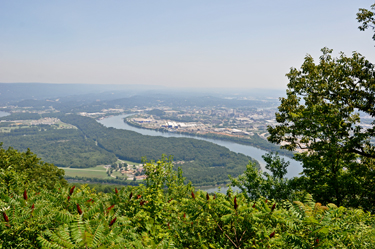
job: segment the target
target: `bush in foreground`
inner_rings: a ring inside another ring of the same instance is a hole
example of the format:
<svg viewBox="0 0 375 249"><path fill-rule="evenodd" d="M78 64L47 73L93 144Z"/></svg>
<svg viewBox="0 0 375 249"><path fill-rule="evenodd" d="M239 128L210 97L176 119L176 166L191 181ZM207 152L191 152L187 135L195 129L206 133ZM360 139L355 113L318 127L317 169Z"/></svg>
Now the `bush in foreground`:
<svg viewBox="0 0 375 249"><path fill-rule="evenodd" d="M24 183L24 175L17 173L12 168L0 170L0 182L8 181L8 185L0 184L0 220L0 248L371 248L375 242L374 216L359 209L349 209L331 204L324 206L319 203L314 203L310 195L302 196L298 202L268 200L262 197L252 201L243 194L234 194L230 189L226 195L217 193L213 195L200 191L195 191L190 184L183 184L182 171L174 172L171 160L164 159L155 163L151 162L145 164L147 179L145 185L117 188L111 193L99 193L84 185L79 188L62 186L59 182L51 189L32 186Z"/></svg>

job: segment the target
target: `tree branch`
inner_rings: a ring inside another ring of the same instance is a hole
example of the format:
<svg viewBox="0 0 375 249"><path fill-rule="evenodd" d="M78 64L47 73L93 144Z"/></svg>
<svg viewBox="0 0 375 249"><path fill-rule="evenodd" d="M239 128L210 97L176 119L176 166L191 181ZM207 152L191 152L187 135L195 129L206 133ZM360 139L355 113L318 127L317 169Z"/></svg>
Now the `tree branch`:
<svg viewBox="0 0 375 249"><path fill-rule="evenodd" d="M375 155L373 154L371 154L364 152L362 148L361 147L361 151L353 149L349 149L348 152L356 153L356 154L364 156L370 158L375 158Z"/></svg>
<svg viewBox="0 0 375 249"><path fill-rule="evenodd" d="M238 247L231 239L223 230L216 221L215 222L219 228L224 234L232 243L237 249Z"/></svg>

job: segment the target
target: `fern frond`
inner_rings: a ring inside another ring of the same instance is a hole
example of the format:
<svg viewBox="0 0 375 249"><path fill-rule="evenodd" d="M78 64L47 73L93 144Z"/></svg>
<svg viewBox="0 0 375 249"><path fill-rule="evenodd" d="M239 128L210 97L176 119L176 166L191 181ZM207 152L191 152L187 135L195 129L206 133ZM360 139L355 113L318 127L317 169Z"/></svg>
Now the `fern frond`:
<svg viewBox="0 0 375 249"><path fill-rule="evenodd" d="M53 242L51 242L42 236L38 236L38 238L37 239L42 247L43 248L65 249L68 248L75 248L73 247L67 247L61 246ZM53 235L54 234L50 231L48 230L43 233L49 237L52 237Z"/></svg>
<svg viewBox="0 0 375 249"><path fill-rule="evenodd" d="M69 230L68 225L65 224L61 227L59 227L56 233L51 233L50 236L52 240L53 241L58 244L62 246L64 246L64 248L74 248L74 246L71 240L70 241Z"/></svg>
<svg viewBox="0 0 375 249"><path fill-rule="evenodd" d="M74 241L75 241L78 243L79 243L83 240L84 236L84 232L85 232L84 226L82 220L82 216L78 215L77 216L76 221L71 223L71 235Z"/></svg>
<svg viewBox="0 0 375 249"><path fill-rule="evenodd" d="M69 211L63 210L65 211L57 211L56 214L56 220L61 222L67 224L71 222L75 219L75 216L68 212Z"/></svg>
<svg viewBox="0 0 375 249"><path fill-rule="evenodd" d="M104 230L104 226L101 224L99 224L96 229L94 233L93 234L93 246L96 246L100 244L100 243L104 238L105 237L103 233Z"/></svg>

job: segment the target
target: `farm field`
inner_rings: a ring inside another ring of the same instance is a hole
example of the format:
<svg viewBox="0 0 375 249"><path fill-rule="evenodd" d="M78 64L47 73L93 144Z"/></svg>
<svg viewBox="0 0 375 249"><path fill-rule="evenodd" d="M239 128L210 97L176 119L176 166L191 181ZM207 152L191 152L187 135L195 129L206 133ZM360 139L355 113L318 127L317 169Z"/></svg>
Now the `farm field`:
<svg viewBox="0 0 375 249"><path fill-rule="evenodd" d="M106 168L105 170L104 165L100 165L92 168L68 168L60 167L61 170L62 168L65 172L66 177L67 176L74 177L76 176L81 177L90 177L101 178L105 179L106 178L110 178L106 173Z"/></svg>
<svg viewBox="0 0 375 249"><path fill-rule="evenodd" d="M77 176L80 177L91 177L106 179L113 179L113 177L109 177L106 172L106 168L102 165L98 165L98 166L90 168L71 168L59 167L59 168L64 170L66 176L73 177ZM139 163L132 162L130 161L118 160L117 163L126 163L129 165L139 165ZM112 175L122 177L122 173L115 171L113 171Z"/></svg>

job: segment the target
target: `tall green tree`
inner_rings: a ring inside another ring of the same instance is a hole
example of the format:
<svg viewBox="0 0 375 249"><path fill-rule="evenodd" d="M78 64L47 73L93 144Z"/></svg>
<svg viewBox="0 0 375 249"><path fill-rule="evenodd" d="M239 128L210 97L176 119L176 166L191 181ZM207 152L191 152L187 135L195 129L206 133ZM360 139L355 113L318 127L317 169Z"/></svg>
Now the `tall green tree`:
<svg viewBox="0 0 375 249"><path fill-rule="evenodd" d="M267 128L270 134L268 140L274 143L281 144L283 148L293 151L298 150L295 159L303 163L303 172L304 176L299 179L299 186L312 194L316 200L324 203L333 202L338 205L363 206L367 209L374 209L369 200L374 201L374 196L364 190L367 184L373 186L374 173L369 169L373 168L373 161L368 159L375 157L375 150L369 139L375 136L374 121L371 128L366 129L361 126L359 111L374 117L375 113L375 76L374 65L367 60L360 54L354 51L351 58L342 53L337 59L331 56L332 50L323 47L319 63L315 63L311 56L307 55L301 69L291 68L290 72L286 75L289 80L286 98L281 98L281 103L276 114L277 126Z"/></svg>

